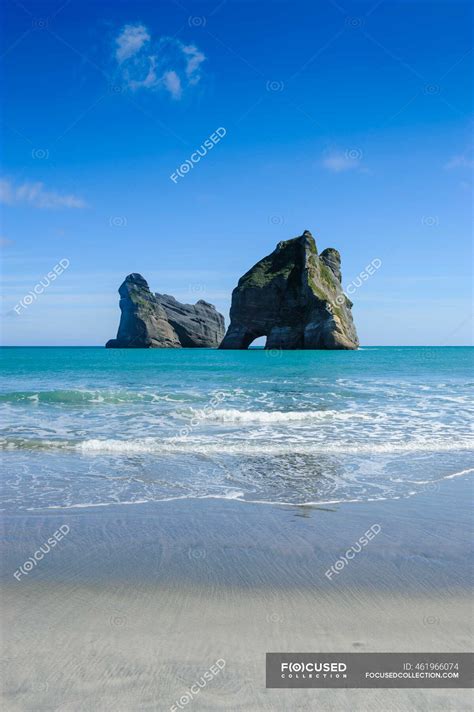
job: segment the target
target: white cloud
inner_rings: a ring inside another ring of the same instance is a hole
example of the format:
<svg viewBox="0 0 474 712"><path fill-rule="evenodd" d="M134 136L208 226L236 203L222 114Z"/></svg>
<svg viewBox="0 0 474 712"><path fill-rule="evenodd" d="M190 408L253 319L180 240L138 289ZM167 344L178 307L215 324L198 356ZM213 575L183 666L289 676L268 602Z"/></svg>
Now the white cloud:
<svg viewBox="0 0 474 712"><path fill-rule="evenodd" d="M150 36L145 26L140 24L133 25L129 24L124 26L124 27L119 35L116 39L116 49L115 56L118 62L121 63L131 57L142 49L144 45L150 41Z"/></svg>
<svg viewBox="0 0 474 712"><path fill-rule="evenodd" d="M445 165L445 169L450 170L460 168L465 168L472 169L474 166L474 159L467 154L461 154L453 156Z"/></svg>
<svg viewBox="0 0 474 712"><path fill-rule="evenodd" d="M25 204L42 209L67 208L82 208L86 206L85 201L78 197L72 194L61 194L54 190L47 190L42 182L38 182L34 183L28 182L15 186L12 182L6 179L0 179L0 202L8 205Z"/></svg>
<svg viewBox="0 0 474 712"><path fill-rule="evenodd" d="M351 152L341 153L343 152L334 152L325 156L322 162L323 166L332 172L337 173L360 168L360 160L358 155L351 155Z"/></svg>
<svg viewBox="0 0 474 712"><path fill-rule="evenodd" d="M181 98L182 92L181 80L177 74L173 69L169 71L165 72L162 79L165 87L170 93L175 100Z"/></svg>
<svg viewBox="0 0 474 712"><path fill-rule="evenodd" d="M122 81L126 87L132 91L143 90L165 90L174 100L179 100L186 88L197 84L201 78L201 65L206 60L205 56L194 44L186 45L176 38L164 37L152 39L148 29L144 25L138 24L134 25L128 24L123 27L115 41L117 48L115 52L115 57Z"/></svg>
<svg viewBox="0 0 474 712"><path fill-rule="evenodd" d="M204 54L198 50L195 45L188 45L186 46L182 46L182 51L187 57L187 61L185 71L187 76L192 83L195 82L200 70L200 66L206 59Z"/></svg>

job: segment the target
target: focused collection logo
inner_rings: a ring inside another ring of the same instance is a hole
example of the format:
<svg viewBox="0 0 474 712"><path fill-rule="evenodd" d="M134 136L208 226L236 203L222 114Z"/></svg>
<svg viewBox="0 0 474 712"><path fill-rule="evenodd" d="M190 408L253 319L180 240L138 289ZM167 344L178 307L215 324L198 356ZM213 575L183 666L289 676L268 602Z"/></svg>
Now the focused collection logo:
<svg viewBox="0 0 474 712"><path fill-rule="evenodd" d="M340 662L333 662L321 661L317 660L307 662L299 661L281 662L280 667L281 679L290 679L294 678L298 679L324 678L347 678L347 664Z"/></svg>

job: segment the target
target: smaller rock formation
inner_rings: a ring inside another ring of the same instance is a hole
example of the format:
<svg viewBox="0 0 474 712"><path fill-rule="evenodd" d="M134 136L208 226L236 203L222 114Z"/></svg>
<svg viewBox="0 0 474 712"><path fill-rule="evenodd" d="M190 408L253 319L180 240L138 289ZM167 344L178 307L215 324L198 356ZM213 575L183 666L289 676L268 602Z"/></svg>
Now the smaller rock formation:
<svg viewBox="0 0 474 712"><path fill-rule="evenodd" d="M306 230L302 236L280 242L272 253L255 264L247 273L242 276L233 292L230 314L231 322L220 348L225 349L246 349L258 337L267 336L266 349L357 349L359 343L351 312L352 303L343 293L341 285L341 260L339 252L333 248L327 248L319 256L313 236Z"/></svg>
<svg viewBox="0 0 474 712"><path fill-rule="evenodd" d="M106 348L218 348L225 331L224 317L208 302L200 300L194 305L180 303L172 296L151 292L145 279L140 274L134 273L127 276L119 289L121 316L117 337L106 342Z"/></svg>
<svg viewBox="0 0 474 712"><path fill-rule="evenodd" d="M195 305L183 304L177 301L173 296L155 293L155 297L165 311L169 324L174 330L182 347L197 348L211 347L216 348L220 345L225 332L225 326L224 317L217 311L213 305L203 300L197 301Z"/></svg>

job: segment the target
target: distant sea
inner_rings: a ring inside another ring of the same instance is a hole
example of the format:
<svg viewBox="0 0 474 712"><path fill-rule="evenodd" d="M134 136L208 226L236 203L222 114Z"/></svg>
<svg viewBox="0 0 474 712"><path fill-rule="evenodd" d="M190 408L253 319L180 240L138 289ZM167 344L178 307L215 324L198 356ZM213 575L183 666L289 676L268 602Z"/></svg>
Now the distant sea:
<svg viewBox="0 0 474 712"><path fill-rule="evenodd" d="M2 507L9 512L108 506L188 498L217 498L290 505L338 503L407 498L425 491L435 491L443 480L464 477L473 471L471 431L474 376L472 347L365 347L357 351L323 351L107 350L103 348L11 348L1 349L0 407L3 415L0 434L3 464Z"/></svg>

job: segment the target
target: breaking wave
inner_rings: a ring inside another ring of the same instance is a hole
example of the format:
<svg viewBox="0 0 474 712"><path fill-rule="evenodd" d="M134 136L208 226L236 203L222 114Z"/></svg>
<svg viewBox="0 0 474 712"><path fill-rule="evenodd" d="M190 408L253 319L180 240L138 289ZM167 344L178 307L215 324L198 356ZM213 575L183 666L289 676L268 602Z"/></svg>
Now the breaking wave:
<svg viewBox="0 0 474 712"><path fill-rule="evenodd" d="M67 450L85 453L133 454L176 453L196 453L204 455L275 455L298 454L309 455L322 454L345 455L362 455L419 452L452 452L472 449L472 441L465 439L454 440L449 437L445 440L416 438L402 442L363 442L348 444L337 442L314 443L296 442L241 441L232 442L224 439L220 440L215 438L177 436L169 438L146 437L127 440L110 438L93 438L80 441L62 440L46 440L26 438L4 438L0 440L0 449L5 450L23 449L28 450Z"/></svg>
<svg viewBox="0 0 474 712"><path fill-rule="evenodd" d="M202 417L207 420L228 423L283 423L293 421L305 421L330 419L345 420L372 420L377 417L383 417L360 413L347 412L332 410L311 410L289 411L270 411L254 410L242 411L235 409L221 409L213 411L205 412ZM200 416L200 411L196 411L196 415Z"/></svg>

